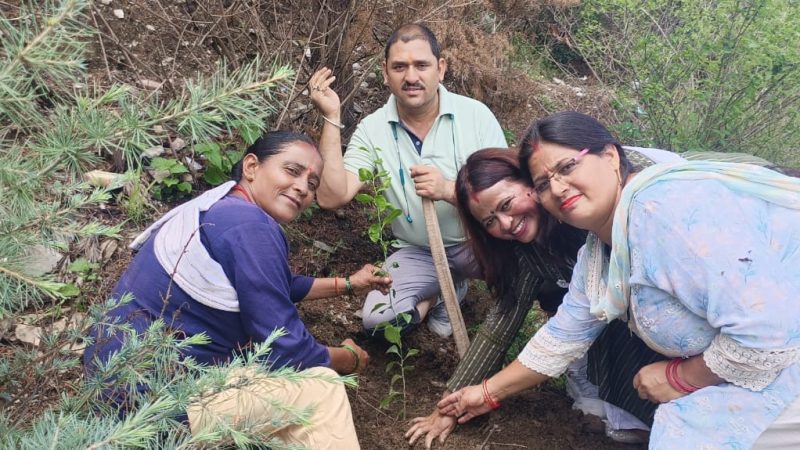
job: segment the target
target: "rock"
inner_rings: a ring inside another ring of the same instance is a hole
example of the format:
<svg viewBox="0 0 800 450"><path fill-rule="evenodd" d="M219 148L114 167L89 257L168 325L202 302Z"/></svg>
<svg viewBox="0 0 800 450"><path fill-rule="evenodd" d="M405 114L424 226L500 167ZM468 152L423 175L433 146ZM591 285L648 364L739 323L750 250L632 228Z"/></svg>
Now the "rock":
<svg viewBox="0 0 800 450"><path fill-rule="evenodd" d="M154 26L148 24L148 25L145 26L145 27L148 31L152 31L151 32L156 30Z"/></svg>
<svg viewBox="0 0 800 450"><path fill-rule="evenodd" d="M335 253L335 248L321 241L315 240L312 245L314 247L332 254L333 253Z"/></svg>
<svg viewBox="0 0 800 450"><path fill-rule="evenodd" d="M194 160L193 158L187 156L185 157L184 157L183 161L190 170L196 172L202 170L203 166L199 163Z"/></svg>
<svg viewBox="0 0 800 450"><path fill-rule="evenodd" d="M552 78L553 82L559 85L565 85L566 83L562 80L556 77Z"/></svg>
<svg viewBox="0 0 800 450"><path fill-rule="evenodd" d="M112 2L112 0L100 0L100 1L103 5L107 5L106 6L111 4Z"/></svg>
<svg viewBox="0 0 800 450"><path fill-rule="evenodd" d="M98 170L92 170L84 174L84 178L90 185L106 188L113 186L121 186L123 177L123 175L115 173Z"/></svg>
<svg viewBox="0 0 800 450"><path fill-rule="evenodd" d="M118 18L119 19L123 19L124 17L124 11L121 9L114 9L113 12L114 16Z"/></svg>
<svg viewBox="0 0 800 450"><path fill-rule="evenodd" d="M166 151L163 146L159 145L160 146L155 146L147 149L142 152L142 155L151 159L163 155Z"/></svg>
<svg viewBox="0 0 800 450"><path fill-rule="evenodd" d="M359 114L363 113L363 109L359 104L354 102L353 105L353 111Z"/></svg>
<svg viewBox="0 0 800 450"><path fill-rule="evenodd" d="M40 327L33 326L24 324L18 324L15 330L15 335L16 339L22 342L38 346L41 339L42 331Z"/></svg>
<svg viewBox="0 0 800 450"><path fill-rule="evenodd" d="M54 332L58 332L60 333L69 330L73 330L84 327L85 318L85 314L77 312L69 317L64 317L53 323L51 327Z"/></svg>
<svg viewBox="0 0 800 450"><path fill-rule="evenodd" d="M356 72L360 70L361 70L361 64L356 62L352 64L352 69L355 73Z"/></svg>
<svg viewBox="0 0 800 450"><path fill-rule="evenodd" d="M171 175L169 171L167 170L157 170L149 168L148 167L147 171L149 175L153 178L154 182L159 183Z"/></svg>
<svg viewBox="0 0 800 450"><path fill-rule="evenodd" d="M101 244L101 248L102 260L106 261L110 260L113 255L116 251L118 247L117 241L113 239L108 239Z"/></svg>
<svg viewBox="0 0 800 450"><path fill-rule="evenodd" d="M162 88L160 87L165 83L146 79L140 79L139 81L138 79L138 84L142 87L146 89L150 89L154 90Z"/></svg>
<svg viewBox="0 0 800 450"><path fill-rule="evenodd" d="M160 125L154 125L153 128L153 132L157 134L163 134L164 132L164 128Z"/></svg>
<svg viewBox="0 0 800 450"><path fill-rule="evenodd" d="M63 255L52 249L43 245L36 245L28 252L24 268L24 273L30 276L37 277L41 276L54 270L57 266Z"/></svg>
<svg viewBox="0 0 800 450"><path fill-rule="evenodd" d="M334 213L335 217L342 220L346 218L346 214L344 210L342 209L337 209Z"/></svg>
<svg viewBox="0 0 800 450"><path fill-rule="evenodd" d="M183 139L179 138L175 138L175 139L171 141L171 148L175 150L176 151L178 151L186 147L186 143Z"/></svg>
<svg viewBox="0 0 800 450"><path fill-rule="evenodd" d="M371 72L366 75L367 80L374 80L377 78L377 74L375 72Z"/></svg>

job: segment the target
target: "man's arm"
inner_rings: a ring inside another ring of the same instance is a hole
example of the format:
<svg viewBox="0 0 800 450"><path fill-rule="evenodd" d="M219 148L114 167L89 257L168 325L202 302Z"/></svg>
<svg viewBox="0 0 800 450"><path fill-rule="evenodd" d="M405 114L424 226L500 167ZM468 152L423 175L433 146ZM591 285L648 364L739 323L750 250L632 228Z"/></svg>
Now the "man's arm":
<svg viewBox="0 0 800 450"><path fill-rule="evenodd" d="M349 202L360 189L363 183L359 179L357 174L347 171L344 166L341 142L341 130L337 125L341 124L341 107L339 97L330 86L335 79L330 69L322 68L313 75L309 82L309 91L312 102L323 117L323 126L319 144L319 148L324 164L321 176L320 185L317 191L317 202L322 208L331 209L339 207Z"/></svg>

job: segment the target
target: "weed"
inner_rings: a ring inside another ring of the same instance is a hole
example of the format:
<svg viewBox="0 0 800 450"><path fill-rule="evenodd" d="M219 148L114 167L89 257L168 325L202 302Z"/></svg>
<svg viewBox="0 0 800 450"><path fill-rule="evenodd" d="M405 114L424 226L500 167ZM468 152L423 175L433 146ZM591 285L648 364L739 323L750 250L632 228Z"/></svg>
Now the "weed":
<svg viewBox="0 0 800 450"><path fill-rule="evenodd" d="M77 275L85 281L87 282L96 281L98 278L97 271L100 267L99 263L91 262L84 258L78 258L69 265L69 271Z"/></svg>
<svg viewBox="0 0 800 450"><path fill-rule="evenodd" d="M183 163L173 158L165 158L160 157L152 159L151 167L154 171L154 185L152 190L153 196L157 199L162 201L184 197L190 194L192 190L192 184L184 179L183 175L188 174L189 170Z"/></svg>
<svg viewBox="0 0 800 450"><path fill-rule="evenodd" d="M206 162L203 178L207 183L213 186L217 186L229 180L231 171L240 155L239 150L226 150L223 146L216 142L211 141L194 145L194 151L203 156Z"/></svg>

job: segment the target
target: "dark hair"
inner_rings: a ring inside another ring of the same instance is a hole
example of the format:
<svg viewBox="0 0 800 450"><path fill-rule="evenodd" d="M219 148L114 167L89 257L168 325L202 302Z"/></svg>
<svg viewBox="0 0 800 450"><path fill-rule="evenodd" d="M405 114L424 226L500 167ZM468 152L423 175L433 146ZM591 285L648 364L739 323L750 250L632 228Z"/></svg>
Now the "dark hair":
<svg viewBox="0 0 800 450"><path fill-rule="evenodd" d="M534 122L526 131L520 145L519 157L521 170L526 177L532 178L529 168L529 159L541 141L560 145L578 150L588 148L590 153L597 154L602 152L608 144L613 144L619 154L620 164L620 174L623 180L632 172L633 166L626 156L621 143L612 135L608 129L595 119L587 115L573 111L567 111L554 114Z"/></svg>
<svg viewBox="0 0 800 450"><path fill-rule="evenodd" d="M455 182L456 204L460 218L469 239L470 246L482 272L484 280L496 296L499 308L503 312L507 312L513 307L516 301L512 286L518 271L517 257L514 253L515 246L524 245L514 241L499 239L490 235L476 217L470 212L469 205L470 197L504 180L520 182L533 188L529 178L523 176L520 170L518 155L516 149L492 148L485 148L470 155L460 170ZM543 213L543 208L539 207Z"/></svg>
<svg viewBox="0 0 800 450"><path fill-rule="evenodd" d="M237 182L241 181L242 175L242 167L244 156L249 154L253 154L257 157L259 162L263 162L270 157L281 152L290 144L296 142L303 142L317 148L316 144L307 134L290 131L271 131L261 136L250 146L245 151L242 158L233 166L231 174L231 179Z"/></svg>
<svg viewBox="0 0 800 450"><path fill-rule="evenodd" d="M529 167L530 158L540 142L546 142L560 145L578 150L588 148L590 153L597 154L602 152L609 143L617 149L620 161L620 175L624 181L635 168L625 154L621 144L611 133L608 129L595 119L587 115L573 111L566 111L551 115L536 121L527 129L520 143L519 159L521 171L527 179L533 180ZM541 230L537 238L538 242L547 242L550 247L557 251L564 251L570 248L573 240L558 230L563 228L550 214L545 214L541 226Z"/></svg>
<svg viewBox="0 0 800 450"><path fill-rule="evenodd" d="M403 25L396 29L390 36L385 46L384 53L385 60L388 60L390 48L398 41L405 43L418 39L424 40L429 43L432 52L436 59L440 60L441 50L438 41L433 32L425 25L412 23Z"/></svg>

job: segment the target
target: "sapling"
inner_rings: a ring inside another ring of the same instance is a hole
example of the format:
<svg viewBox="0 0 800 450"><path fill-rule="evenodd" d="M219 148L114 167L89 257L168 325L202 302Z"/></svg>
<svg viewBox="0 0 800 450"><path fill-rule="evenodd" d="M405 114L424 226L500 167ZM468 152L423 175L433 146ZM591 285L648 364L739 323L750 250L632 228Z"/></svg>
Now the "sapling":
<svg viewBox="0 0 800 450"><path fill-rule="evenodd" d="M381 400L379 407L383 409L387 408L401 395L403 400L402 417L406 417L406 373L414 368L407 364L408 359L418 354L418 349L406 348L403 342L401 332L404 327L411 323L412 316L405 312L397 313L394 307L395 292L393 288L389 291L389 303L377 303L371 312L382 310L390 310L395 320L382 322L375 328L375 332L382 331L385 339L390 345L386 353L396 356L397 360L389 362L386 367L385 371L392 374L389 385L389 393ZM359 180L371 188L365 193L359 193L355 198L358 202L366 205L370 208L369 217L372 222L367 231L370 241L379 245L382 253L382 261L376 262L376 266L383 267L388 256L389 247L395 242L384 237L384 229L401 215L402 211L387 200L384 193L390 187L391 177L389 173L383 166L382 158L377 157L374 162L377 170L371 171L363 168L359 170ZM401 385L401 390L394 388L399 381ZM378 155L380 148L374 149ZM362 147L361 151L369 151Z"/></svg>

